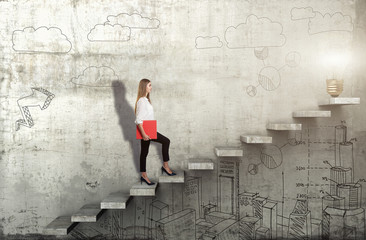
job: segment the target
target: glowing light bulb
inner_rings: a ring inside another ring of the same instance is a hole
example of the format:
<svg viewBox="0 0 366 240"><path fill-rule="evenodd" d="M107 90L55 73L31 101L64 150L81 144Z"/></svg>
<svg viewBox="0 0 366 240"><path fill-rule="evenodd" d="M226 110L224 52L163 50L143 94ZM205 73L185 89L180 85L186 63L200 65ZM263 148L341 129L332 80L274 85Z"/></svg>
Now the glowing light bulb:
<svg viewBox="0 0 366 240"><path fill-rule="evenodd" d="M327 77L325 78L329 79L331 78L334 79L342 79L345 69L350 61L351 57L350 58L350 53L347 51L333 50L335 51L330 51L327 53L323 53L320 57L320 61L322 64L324 69L325 69Z"/></svg>

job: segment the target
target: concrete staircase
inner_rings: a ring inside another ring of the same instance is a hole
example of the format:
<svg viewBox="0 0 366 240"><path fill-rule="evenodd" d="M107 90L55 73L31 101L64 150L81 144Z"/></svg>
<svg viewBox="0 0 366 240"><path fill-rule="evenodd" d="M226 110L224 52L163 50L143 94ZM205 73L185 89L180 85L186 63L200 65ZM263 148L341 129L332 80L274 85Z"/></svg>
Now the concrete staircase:
<svg viewBox="0 0 366 240"><path fill-rule="evenodd" d="M184 183L185 179L185 171L176 171L177 176L167 176L161 175L158 182L150 180L157 183L154 185L149 185L137 183L132 186L129 193L119 192L112 193L98 204L88 204L82 207L78 212L71 216L59 216L43 229L43 234L48 235L66 235L71 232L74 227L80 222L96 222L107 209L126 209L133 196L154 196L159 183ZM232 225L236 221L234 216L229 218L225 216L226 220L215 225L214 222L218 219L222 219L222 213L214 213L209 214L207 220L197 224L206 233L202 235L203 239L212 239L219 228L225 228ZM243 150L241 147L229 146L221 146L213 148L217 157L243 157ZM211 159L188 159L188 170L214 170L214 164ZM360 98L329 98L331 99L320 102L318 106L345 105L355 105L360 104ZM243 143L250 144L265 144L272 143L272 137L259 135L241 135L240 139ZM267 130L280 131L301 130L303 125L292 123L267 123ZM327 117L331 117L331 111L298 111L293 113L293 118L304 118ZM268 233L268 229L262 227L257 229L256 234L261 237L267 237Z"/></svg>
<svg viewBox="0 0 366 240"><path fill-rule="evenodd" d="M323 106L344 105L355 105L360 104L360 98L329 98L331 99L324 100L320 102L319 101L319 106L325 107ZM292 113L293 118L318 118L331 117L331 111L330 111L311 110L313 111L296 111ZM301 124L289 123L268 123L267 126L267 130L280 131L300 130L302 129L302 125Z"/></svg>
<svg viewBox="0 0 366 240"><path fill-rule="evenodd" d="M124 193L115 193L110 195L104 200L99 204L89 204L85 205L77 212L71 216L62 216L58 217L49 224L43 229L43 234L48 235L66 235L71 232L72 229L80 222L97 222L97 221L107 209L125 209L128 203L132 197L128 196Z"/></svg>
<svg viewBox="0 0 366 240"><path fill-rule="evenodd" d="M85 205L77 212L71 216L62 216L58 217L49 224L43 229L43 235L66 235L70 233L74 227L76 227L78 223L85 222L97 222L106 210L110 209L126 209L133 196L154 196L159 183L176 183L184 183L185 173L186 172L178 170L179 171L174 171L178 174L174 176L167 176L165 173L159 177L159 182L157 182L152 179L150 180L156 183L153 185L148 185L145 183L137 183L133 185L130 189L130 193L120 192L116 192L112 193L104 199L99 203L95 204L89 204Z"/></svg>

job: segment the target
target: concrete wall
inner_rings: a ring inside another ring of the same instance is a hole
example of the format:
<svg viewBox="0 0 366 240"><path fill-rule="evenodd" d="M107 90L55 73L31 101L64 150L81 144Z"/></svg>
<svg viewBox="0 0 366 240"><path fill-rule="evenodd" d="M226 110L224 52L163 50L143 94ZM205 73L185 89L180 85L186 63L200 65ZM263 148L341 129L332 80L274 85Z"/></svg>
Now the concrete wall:
<svg viewBox="0 0 366 240"><path fill-rule="evenodd" d="M135 140L134 109L138 83L141 78L151 78L153 88L151 96L159 131L171 139L170 166L174 169L186 169L188 158L212 158L216 164L214 172L186 171L187 182L183 185L160 185L156 198L135 198L125 211L108 211L97 223L80 224L68 237L79 239L94 237L127 239L165 236L153 227L165 216L176 220L185 210L190 213L176 222L193 224L188 218L194 209L195 236L209 239L214 235L228 240L253 234L273 238L306 236L319 237L322 233L322 222L328 221L333 213L324 207L324 199L330 192L331 167L336 166L337 129L347 130L347 147L343 150L345 165L354 163L352 183L365 178L366 112L364 105L366 94L365 76L366 72L366 3L362 0L318 0L177 1L21 1L0 1L0 54L0 105L1 136L0 140L0 231L3 236L40 234L45 226L58 216L72 214L85 204L100 201L111 192L129 189L139 178L139 142ZM318 102L330 97L326 92L325 80L332 77L344 78L344 89L340 97L361 97L361 105L319 107ZM161 163L160 146L152 144L147 162L148 176L157 180ZM214 146L242 146L245 157L227 160L215 157ZM306 119L292 119L293 110L332 110L332 118ZM364 232L352 224L364 224L364 214L356 215L352 215L340 229L351 236L361 237ZM246 145L240 142L240 136L245 134L266 134L274 137L271 145ZM302 131L268 132L265 125L270 122L303 123ZM336 67L323 59L333 53L351 55L348 62ZM239 172L228 181L220 176L220 170L230 165ZM235 230L215 233L223 219L225 226ZM365 195L361 194L360 209L365 208ZM359 190L364 192L365 182L360 180ZM226 213L240 221L233 224ZM292 224L297 221L305 222L299 227ZM251 233L245 226L256 226Z"/></svg>

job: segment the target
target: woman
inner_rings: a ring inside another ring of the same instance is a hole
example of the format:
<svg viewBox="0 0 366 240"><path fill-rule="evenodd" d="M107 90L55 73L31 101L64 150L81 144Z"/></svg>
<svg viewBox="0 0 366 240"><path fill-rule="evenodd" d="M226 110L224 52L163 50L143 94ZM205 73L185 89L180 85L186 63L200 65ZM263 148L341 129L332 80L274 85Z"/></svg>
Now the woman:
<svg viewBox="0 0 366 240"><path fill-rule="evenodd" d="M141 185L143 181L149 185L156 184L148 179L146 171L146 158L148 154L150 143L150 141L160 142L162 145L163 162L164 161L162 168L161 166L162 173L164 172L170 176L177 175L168 167L169 155L169 150L170 140L158 132L157 133L157 139L151 139L145 132L142 126L143 120L154 120L154 114L150 99L150 93L152 89L151 81L147 79L142 79L139 84L137 98L135 105L135 112L136 118L135 122L142 136L141 143L140 163L141 181Z"/></svg>

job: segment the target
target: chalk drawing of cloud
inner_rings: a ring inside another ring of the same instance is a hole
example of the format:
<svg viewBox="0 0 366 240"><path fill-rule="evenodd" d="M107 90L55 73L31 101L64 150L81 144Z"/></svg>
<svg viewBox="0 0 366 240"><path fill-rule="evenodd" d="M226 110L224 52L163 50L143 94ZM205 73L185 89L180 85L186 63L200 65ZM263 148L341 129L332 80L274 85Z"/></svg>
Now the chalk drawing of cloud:
<svg viewBox="0 0 366 240"><path fill-rule="evenodd" d="M291 19L294 20L298 20L311 18L315 17L315 13L311 7L307 7L303 8L293 8L291 11Z"/></svg>
<svg viewBox="0 0 366 240"><path fill-rule="evenodd" d="M225 35L225 39L227 43L227 48L245 48L268 47L276 47L285 45L286 40L285 36L282 34L283 28L281 24L277 22L273 22L267 18L259 18L255 15L251 15L247 17L245 24L244 22L240 24L235 27L231 26L226 29Z"/></svg>
<svg viewBox="0 0 366 240"><path fill-rule="evenodd" d="M62 33L62 30L56 27L47 27L43 26L36 29L32 27L27 27L22 30L17 30L13 31L12 38L13 48L15 51L29 53L67 53L71 50L72 46L71 42L68 40L67 36Z"/></svg>
<svg viewBox="0 0 366 240"><path fill-rule="evenodd" d="M131 33L131 29L128 27L122 26L118 24L113 25L106 23L104 24L98 24L93 27L88 34L87 37L89 41L111 42L120 42L129 41L130 39Z"/></svg>
<svg viewBox="0 0 366 240"><path fill-rule="evenodd" d="M84 70L82 74L77 77L71 78L71 82L77 85L85 86L90 87L112 87L112 83L114 81L118 81L118 77L115 73L115 72L112 68L105 66L98 67L94 66L90 66ZM113 85L114 88L116 86L114 85Z"/></svg>
<svg viewBox="0 0 366 240"><path fill-rule="evenodd" d="M353 27L352 18L339 12L337 12L331 15L327 13L323 15L317 11L315 17L310 19L309 21L309 25L308 26L309 34L316 34L325 32L336 31L346 31L351 32L353 31Z"/></svg>
<svg viewBox="0 0 366 240"><path fill-rule="evenodd" d="M127 26L131 28L144 29L154 29L159 28L160 22L158 19L152 18L144 17L141 15L136 13L130 14L125 13L121 13L115 16L110 14L107 18L107 23L112 24L110 25L118 24L122 26Z"/></svg>
<svg viewBox="0 0 366 240"><path fill-rule="evenodd" d="M221 48L223 45L223 43L221 42L219 37L215 36L211 37L210 36L204 37L200 36L196 38L195 43L196 43L195 47L198 49L218 48Z"/></svg>

